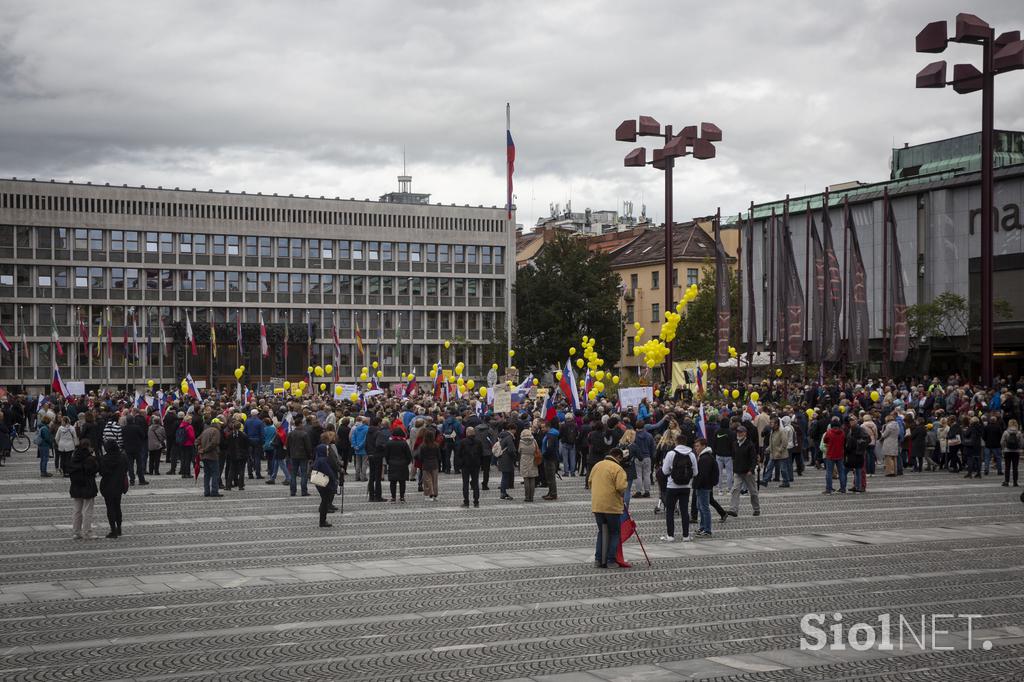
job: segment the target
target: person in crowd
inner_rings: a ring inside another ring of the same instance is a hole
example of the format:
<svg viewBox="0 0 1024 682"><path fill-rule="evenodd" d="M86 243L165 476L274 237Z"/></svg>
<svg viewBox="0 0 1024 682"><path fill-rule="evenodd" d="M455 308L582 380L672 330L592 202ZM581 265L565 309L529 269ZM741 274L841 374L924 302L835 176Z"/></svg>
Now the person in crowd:
<svg viewBox="0 0 1024 682"><path fill-rule="evenodd" d="M520 474L523 478L524 488L524 502L533 502L536 483L539 472L538 467L542 461L542 455L531 428L525 428L521 431L518 448L519 466Z"/></svg>
<svg viewBox="0 0 1024 682"><path fill-rule="evenodd" d="M1011 476L1013 488L1019 486L1019 468L1021 453L1024 449L1024 433L1021 432L1020 425L1017 419L1008 419L1007 428L1000 439L1000 447L1004 460L1004 479L1001 486L1010 486Z"/></svg>
<svg viewBox="0 0 1024 682"><path fill-rule="evenodd" d="M328 479L327 485L316 487L321 500L318 508L319 516L319 528L333 527L327 520L327 516L333 507L333 501L337 490L339 473L329 460L329 449L331 438L328 433L323 433L320 438L320 442L315 449L312 470L324 474Z"/></svg>
<svg viewBox="0 0 1024 682"><path fill-rule="evenodd" d="M731 492L731 502L727 515L734 517L738 516L740 498L742 489L747 489L752 507L752 516L759 516L761 512L755 471L759 461L759 455L755 444L752 439L748 437L748 430L746 425L741 423L736 428L736 442L733 448L733 470L734 480Z"/></svg>
<svg viewBox="0 0 1024 682"><path fill-rule="evenodd" d="M419 434L420 442L417 449L417 456L422 474L424 496L433 503L437 500L439 489L439 472L441 463L443 439L433 426L427 426Z"/></svg>
<svg viewBox="0 0 1024 682"><path fill-rule="evenodd" d="M105 536L110 539L119 538L122 534L122 517L121 498L127 492L129 482L128 478L129 460L116 440L109 439L104 441L103 454L99 461L99 468L100 480L99 491L104 499L110 532Z"/></svg>
<svg viewBox="0 0 1024 682"><path fill-rule="evenodd" d="M68 468L72 454L77 446L79 441L79 437L68 416L64 416L60 418L60 424L57 428L54 438L54 445L56 453L57 468L61 471L64 477L69 477Z"/></svg>
<svg viewBox="0 0 1024 682"><path fill-rule="evenodd" d="M840 488L838 492L845 495L847 491L846 484L847 480L845 466L846 442L846 435L842 427L839 417L835 416L831 420L829 429L825 433L824 438L826 471L825 475L826 487L822 494L829 495L834 493L833 482L833 472L836 470Z"/></svg>
<svg viewBox="0 0 1024 682"><path fill-rule="evenodd" d="M697 470L697 461L692 449L687 445L688 437L684 432L677 436L676 446L666 454L661 470L666 477L666 535L661 538L664 542L675 542L675 518L677 510L682 520L683 542L692 541L689 531L689 497L693 478Z"/></svg>
<svg viewBox="0 0 1024 682"><path fill-rule="evenodd" d="M290 464L291 475L290 488L290 496L295 497L298 491L303 496L309 496L308 487L308 468L313 449L311 435L302 415L295 415L293 422L293 427L289 430L287 440L287 452Z"/></svg>
<svg viewBox="0 0 1024 682"><path fill-rule="evenodd" d="M86 440L76 446L64 470L66 475L70 480L70 494L73 503L72 518L72 526L73 538L77 540L95 540L92 525L95 498L98 493L96 476L99 472L99 463L92 451L91 444Z"/></svg>
<svg viewBox="0 0 1024 682"><path fill-rule="evenodd" d="M195 443L203 469L203 490L204 497L224 497L220 490L220 446L222 437L220 428L221 422L219 418L214 418L203 430Z"/></svg>
<svg viewBox="0 0 1024 682"><path fill-rule="evenodd" d="M698 452L696 472L693 481L694 498L698 514L699 527L695 534L696 537L712 537L711 508L714 488L719 482L720 470L716 457L704 438L696 438L693 449ZM716 502L715 506L723 520L727 517L723 509Z"/></svg>
<svg viewBox="0 0 1024 682"><path fill-rule="evenodd" d="M624 493L629 489L626 473L620 465L623 453L619 448L612 448L601 462L596 463L589 469L588 480L591 496L591 507L598 529L595 567L607 569L609 562L615 561L619 543L620 529L620 517L624 509Z"/></svg>
<svg viewBox="0 0 1024 682"><path fill-rule="evenodd" d="M455 448L454 459L454 468L461 472L463 501L462 507L468 508L470 504L469 492L472 487L473 507L479 507L480 494L479 479L479 473L481 457L480 452L481 447L480 442L476 437L475 428L471 426L465 428L465 437L459 440Z"/></svg>
<svg viewBox="0 0 1024 682"><path fill-rule="evenodd" d="M51 419L48 415L44 415L40 420L40 425L36 435L35 440L37 447L37 456L39 463L40 476L44 478L52 477L52 474L47 470L51 452L54 446L54 437L51 428Z"/></svg>
<svg viewBox="0 0 1024 682"><path fill-rule="evenodd" d="M405 503L406 485L408 479L409 467L412 461L412 454L404 429L397 427L392 429L390 437L387 442L384 451L384 456L388 469L388 477L392 504L396 503L396 492L398 495L397 501Z"/></svg>
<svg viewBox="0 0 1024 682"><path fill-rule="evenodd" d="M166 431L162 422L154 414L150 420L147 437L148 451L148 473L151 475L160 475L159 467L160 467L162 453L166 445Z"/></svg>

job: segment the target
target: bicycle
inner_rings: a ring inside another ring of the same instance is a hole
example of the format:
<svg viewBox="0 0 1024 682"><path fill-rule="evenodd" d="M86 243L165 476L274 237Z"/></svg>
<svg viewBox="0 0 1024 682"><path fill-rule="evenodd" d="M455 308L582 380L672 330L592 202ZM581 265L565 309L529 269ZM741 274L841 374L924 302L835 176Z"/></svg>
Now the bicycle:
<svg viewBox="0 0 1024 682"><path fill-rule="evenodd" d="M13 424L10 430L10 436L12 444L12 448L15 452L22 453L27 452L30 446L31 442L28 436L24 434L23 430L19 424Z"/></svg>

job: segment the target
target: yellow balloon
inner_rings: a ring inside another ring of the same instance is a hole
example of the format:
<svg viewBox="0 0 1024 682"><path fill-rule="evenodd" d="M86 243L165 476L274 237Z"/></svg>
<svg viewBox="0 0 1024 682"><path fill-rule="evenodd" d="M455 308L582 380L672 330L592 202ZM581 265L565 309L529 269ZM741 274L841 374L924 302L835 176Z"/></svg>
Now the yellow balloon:
<svg viewBox="0 0 1024 682"><path fill-rule="evenodd" d="M877 391L873 391L870 393L870 397L872 401L878 401L879 399L879 394Z"/></svg>
<svg viewBox="0 0 1024 682"><path fill-rule="evenodd" d="M574 356L575 355L577 351L575 347L570 347L569 351L569 355L572 356Z"/></svg>
<svg viewBox="0 0 1024 682"><path fill-rule="evenodd" d="M367 389L371 389L373 388L373 384L371 382L367 382L366 385Z"/></svg>
<svg viewBox="0 0 1024 682"><path fill-rule="evenodd" d="M557 371L555 375L557 381L561 381L563 376L563 375L562 371Z"/></svg>
<svg viewBox="0 0 1024 682"><path fill-rule="evenodd" d="M284 381L283 384L283 389L288 391L291 387L291 383L288 381Z"/></svg>
<svg viewBox="0 0 1024 682"><path fill-rule="evenodd" d="M298 386L300 390L305 390L308 384L304 381L300 381Z"/></svg>
<svg viewBox="0 0 1024 682"><path fill-rule="evenodd" d="M515 350L511 349L508 351L508 355L511 359L512 358L515 356Z"/></svg>
<svg viewBox="0 0 1024 682"><path fill-rule="evenodd" d="M655 394L656 397L659 397L661 393L660 390L655 390L654 394Z"/></svg>
<svg viewBox="0 0 1024 682"><path fill-rule="evenodd" d="M538 386L539 384L539 380L536 378L535 377L532 381L532 385L534 386Z"/></svg>
<svg viewBox="0 0 1024 682"><path fill-rule="evenodd" d="M846 407L842 405L840 405L839 408L839 410L841 413L845 413L846 409Z"/></svg>
<svg viewBox="0 0 1024 682"><path fill-rule="evenodd" d="M308 366L307 369L307 373L312 374L314 370L313 366Z"/></svg>
<svg viewBox="0 0 1024 682"><path fill-rule="evenodd" d="M701 366L700 366L703 372L707 372L709 368L709 367L708 363L704 362L706 363L702 363Z"/></svg>
<svg viewBox="0 0 1024 682"><path fill-rule="evenodd" d="M361 368L361 374L367 374L369 370L369 368L365 366ZM435 367L436 369L436 365L435 363Z"/></svg>
<svg viewBox="0 0 1024 682"><path fill-rule="evenodd" d="M486 397L488 390L486 387L481 387L479 391L480 396L482 397Z"/></svg>
<svg viewBox="0 0 1024 682"><path fill-rule="evenodd" d="M491 368L496 371L499 367L497 363L493 363Z"/></svg>
<svg viewBox="0 0 1024 682"><path fill-rule="evenodd" d="M613 375L612 380L613 384L618 385L620 381L620 377L617 375Z"/></svg>
<svg viewBox="0 0 1024 682"><path fill-rule="evenodd" d="M244 370L243 371L243 372L245 371L245 367L244 365L240 365L240 369Z"/></svg>
<svg viewBox="0 0 1024 682"><path fill-rule="evenodd" d="M321 377L324 375L324 371L323 367L318 365L314 369L314 373L317 377Z"/></svg>
<svg viewBox="0 0 1024 682"><path fill-rule="evenodd" d="M297 388L292 391L293 396L298 397L302 395L302 390L298 388Z"/></svg>
<svg viewBox="0 0 1024 682"><path fill-rule="evenodd" d="M333 388L335 389L334 391L336 395L341 395L342 391L342 387L341 385L337 385Z"/></svg>
<svg viewBox="0 0 1024 682"><path fill-rule="evenodd" d="M236 368L234 371L234 375L236 379L236 380L240 380L243 376L243 372L240 368Z"/></svg>
<svg viewBox="0 0 1024 682"><path fill-rule="evenodd" d="M465 366L463 362L459 362L456 366L455 368L456 374L462 374L464 370Z"/></svg>
<svg viewBox="0 0 1024 682"><path fill-rule="evenodd" d="M379 367L379 363L377 361L373 361L372 363L372 367L373 369L377 369Z"/></svg>
<svg viewBox="0 0 1024 682"><path fill-rule="evenodd" d="M806 411L808 418L813 418L814 412L813 408L808 408Z"/></svg>
<svg viewBox="0 0 1024 682"><path fill-rule="evenodd" d="M324 383L320 383L319 388L321 392L325 391L326 389L326 384Z"/></svg>
<svg viewBox="0 0 1024 682"><path fill-rule="evenodd" d="M147 382L147 386L152 389L153 388L155 384L154 380L150 379Z"/></svg>
<svg viewBox="0 0 1024 682"><path fill-rule="evenodd" d="M598 394L596 390L595 389L591 389L588 393L587 395L590 400L595 400Z"/></svg>
<svg viewBox="0 0 1024 682"><path fill-rule="evenodd" d="M589 337L586 335L585 334L582 338L582 340L583 344L587 344Z"/></svg>
<svg viewBox="0 0 1024 682"><path fill-rule="evenodd" d="M332 374L334 369L332 365L328 363L324 368L325 373L330 374Z"/></svg>
<svg viewBox="0 0 1024 682"><path fill-rule="evenodd" d="M750 394L750 396L751 400L755 402L759 401L759 394L756 390Z"/></svg>
<svg viewBox="0 0 1024 682"><path fill-rule="evenodd" d="M739 396L739 392L737 389L733 389L731 393L731 397L736 400Z"/></svg>
<svg viewBox="0 0 1024 682"><path fill-rule="evenodd" d="M584 361L581 357L580 359L577 359L576 363L577 367L582 369L584 366Z"/></svg>
<svg viewBox="0 0 1024 682"><path fill-rule="evenodd" d="M775 370L776 377L781 377L783 374L783 372L781 368Z"/></svg>
<svg viewBox="0 0 1024 682"><path fill-rule="evenodd" d="M376 373L376 377L378 378L382 378L383 376L383 372L380 370L379 369Z"/></svg>
<svg viewBox="0 0 1024 682"><path fill-rule="evenodd" d="M444 343L444 347L445 349L449 349L451 345L451 342L447 340L445 340Z"/></svg>
<svg viewBox="0 0 1024 682"><path fill-rule="evenodd" d="M436 369L432 369L428 374L431 379L432 379L436 378L437 374Z"/></svg>
<svg viewBox="0 0 1024 682"><path fill-rule="evenodd" d="M351 402L355 402L359 399L357 393L354 392L349 395L349 399Z"/></svg>
<svg viewBox="0 0 1024 682"><path fill-rule="evenodd" d="M467 381L466 384L466 388L469 390L473 390L475 386L475 381L471 379L471 380Z"/></svg>
<svg viewBox="0 0 1024 682"><path fill-rule="evenodd" d="M717 369L717 363L713 362L711 364L710 362L709 368L712 372L713 371Z"/></svg>

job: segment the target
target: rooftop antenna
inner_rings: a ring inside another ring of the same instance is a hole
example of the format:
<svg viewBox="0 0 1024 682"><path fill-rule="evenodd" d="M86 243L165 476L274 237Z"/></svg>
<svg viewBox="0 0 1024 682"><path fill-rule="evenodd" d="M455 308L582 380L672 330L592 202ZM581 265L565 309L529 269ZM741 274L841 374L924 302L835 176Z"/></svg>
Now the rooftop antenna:
<svg viewBox="0 0 1024 682"><path fill-rule="evenodd" d="M408 175L406 169L406 148L403 144L403 173L398 177L399 185L399 193L411 193L411 176Z"/></svg>

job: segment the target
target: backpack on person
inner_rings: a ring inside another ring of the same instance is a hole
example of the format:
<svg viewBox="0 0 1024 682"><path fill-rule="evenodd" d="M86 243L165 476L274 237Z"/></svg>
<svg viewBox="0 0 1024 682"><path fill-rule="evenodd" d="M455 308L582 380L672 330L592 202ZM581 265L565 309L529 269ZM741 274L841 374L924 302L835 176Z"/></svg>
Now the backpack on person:
<svg viewBox="0 0 1024 682"><path fill-rule="evenodd" d="M694 475L693 465L688 452L683 452L677 449L674 455L670 472L671 479L677 485L684 486L689 485Z"/></svg>
<svg viewBox="0 0 1024 682"><path fill-rule="evenodd" d="M175 443L180 446L185 444L185 441L187 437L187 433L184 427L179 426L176 430L175 435Z"/></svg>
<svg viewBox="0 0 1024 682"><path fill-rule="evenodd" d="M1007 450L1016 451L1021 451L1021 440L1019 431L1014 430L1007 433Z"/></svg>

